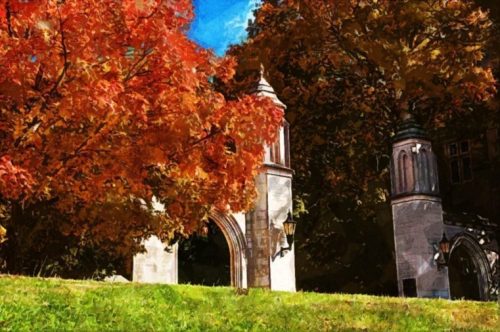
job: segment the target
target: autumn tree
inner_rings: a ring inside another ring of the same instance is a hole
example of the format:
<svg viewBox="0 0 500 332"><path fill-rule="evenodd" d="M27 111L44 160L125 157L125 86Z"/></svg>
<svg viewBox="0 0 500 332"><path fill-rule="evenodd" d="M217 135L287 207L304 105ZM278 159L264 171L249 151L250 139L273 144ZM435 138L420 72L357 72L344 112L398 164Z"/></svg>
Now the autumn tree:
<svg viewBox="0 0 500 332"><path fill-rule="evenodd" d="M294 188L299 204L310 212L300 218L298 260L305 269L319 268L329 270L331 290L384 292L387 288L381 284L385 276L392 279L395 269L382 263L392 261L392 224L388 207L389 183L388 171L390 140L397 128L401 115L410 112L427 130L445 127L452 119L484 111L478 106L496 94L492 70L483 64L485 46L490 36L490 22L487 12L470 1L440 1L418 0L410 1L374 0L290 0L280 1L268 0L263 2L249 30L249 41L230 50L241 62L235 79L224 90L227 95L237 95L249 85L260 63L264 63L269 80L288 107L286 117L291 124L292 160L296 175ZM367 261L374 262L372 272L366 273Z"/></svg>
<svg viewBox="0 0 500 332"><path fill-rule="evenodd" d="M141 238L154 233L167 241L177 233L187 234L194 232L213 209L238 211L248 209L256 194L253 181L262 159L264 143L272 141L282 114L269 100L246 95L229 101L213 89L212 81L227 81L234 73L234 59L217 58L210 52L199 47L186 37L186 30L193 16L191 1L89 0L76 1L46 0L1 0L0 5L0 177L0 234L7 257L7 270L22 271L19 252L43 245L51 231L125 255L137 250ZM155 212L152 205L155 200L164 205L165 212Z"/></svg>

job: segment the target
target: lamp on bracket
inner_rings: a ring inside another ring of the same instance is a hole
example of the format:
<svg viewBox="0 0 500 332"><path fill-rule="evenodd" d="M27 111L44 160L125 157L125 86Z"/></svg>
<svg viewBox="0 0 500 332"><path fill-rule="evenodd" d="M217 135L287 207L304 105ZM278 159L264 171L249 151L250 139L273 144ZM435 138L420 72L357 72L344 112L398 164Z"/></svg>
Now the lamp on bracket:
<svg viewBox="0 0 500 332"><path fill-rule="evenodd" d="M293 217L291 211L289 211L286 219L283 223L283 230L286 236L288 247L281 247L280 250L275 256L280 255L280 257L284 257L284 252L292 250L294 240L294 236L296 228L297 223L293 220Z"/></svg>
<svg viewBox="0 0 500 332"><path fill-rule="evenodd" d="M450 247L450 242L447 238L445 233L443 231L443 235L442 238L438 244L437 247L438 251L434 257L435 260L439 269L448 266L449 261Z"/></svg>

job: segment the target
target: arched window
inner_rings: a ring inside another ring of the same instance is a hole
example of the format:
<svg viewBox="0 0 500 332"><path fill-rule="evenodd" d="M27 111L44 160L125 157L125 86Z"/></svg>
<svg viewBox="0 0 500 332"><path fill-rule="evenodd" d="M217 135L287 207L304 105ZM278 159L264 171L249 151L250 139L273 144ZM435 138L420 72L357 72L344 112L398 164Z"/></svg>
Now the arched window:
<svg viewBox="0 0 500 332"><path fill-rule="evenodd" d="M290 159L289 126L288 122L285 121L282 127L279 128L277 135L277 140L269 147L270 157L270 162L275 164L282 165L289 168L291 167Z"/></svg>
<svg viewBox="0 0 500 332"><path fill-rule="evenodd" d="M427 151L423 148L419 151L418 155L419 163L420 176L418 180L420 186L420 190L427 192L431 189L430 166L429 159L429 155Z"/></svg>
<svg viewBox="0 0 500 332"><path fill-rule="evenodd" d="M398 157L398 188L398 194L403 193L407 191L406 170L408 162L406 153L405 151L401 151Z"/></svg>
<svg viewBox="0 0 500 332"><path fill-rule="evenodd" d="M400 153L398 157L397 170L397 194L409 193L414 191L415 187L413 164L412 155L409 156L403 149Z"/></svg>
<svg viewBox="0 0 500 332"><path fill-rule="evenodd" d="M430 170L431 188L431 192L435 193L439 193L439 179L437 171L438 170L437 159L435 155L434 154L430 154Z"/></svg>
<svg viewBox="0 0 500 332"><path fill-rule="evenodd" d="M285 119L283 128L284 134L284 154L285 152L284 158L285 166L289 168L291 168L290 151L290 133L289 124Z"/></svg>
<svg viewBox="0 0 500 332"><path fill-rule="evenodd" d="M414 166L414 162L413 155L405 155L405 171L406 191L409 192L413 192L415 189L415 183Z"/></svg>
<svg viewBox="0 0 500 332"><path fill-rule="evenodd" d="M278 130L277 137L276 141L270 146L270 161L273 163L277 164L281 164L281 135L282 130L280 127Z"/></svg>

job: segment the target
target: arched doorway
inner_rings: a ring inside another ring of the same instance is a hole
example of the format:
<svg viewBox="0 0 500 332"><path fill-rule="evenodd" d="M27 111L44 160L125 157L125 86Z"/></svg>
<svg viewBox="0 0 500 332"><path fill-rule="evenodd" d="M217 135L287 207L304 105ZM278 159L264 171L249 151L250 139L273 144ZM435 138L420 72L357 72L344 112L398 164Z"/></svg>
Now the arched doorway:
<svg viewBox="0 0 500 332"><path fill-rule="evenodd" d="M234 217L216 211L210 214L207 232L206 236L195 236L183 243L179 243L178 261L179 273L179 283L188 283L210 285L229 285L239 288L246 288L247 284L246 279L246 245L245 238L241 229Z"/></svg>
<svg viewBox="0 0 500 332"><path fill-rule="evenodd" d="M193 234L190 238L179 240L178 255L178 279L179 283L186 283L211 286L230 286L230 256L228 244L220 228L210 219L202 234Z"/></svg>
<svg viewBox="0 0 500 332"><path fill-rule="evenodd" d="M475 239L468 235L463 234L456 237L452 242L448 267L448 271L450 284L450 293L452 299L465 299L483 301L489 300L488 287L489 283L488 279L489 271L489 267L487 259L482 249Z"/></svg>

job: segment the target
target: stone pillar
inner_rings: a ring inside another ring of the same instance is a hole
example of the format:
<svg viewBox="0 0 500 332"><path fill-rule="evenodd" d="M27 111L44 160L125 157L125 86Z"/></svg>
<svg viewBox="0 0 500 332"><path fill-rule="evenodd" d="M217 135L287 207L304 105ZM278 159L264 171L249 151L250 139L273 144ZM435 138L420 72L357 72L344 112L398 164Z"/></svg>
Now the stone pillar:
<svg viewBox="0 0 500 332"><path fill-rule="evenodd" d="M273 167L268 166L267 171L268 192L267 196L268 204L268 217L270 224L270 237L269 244L271 289L285 291L296 291L295 268L295 246L293 245L291 251L285 251L283 255L280 255L280 249L289 247L283 229L283 222L286 220L288 212L292 210L292 173L290 169Z"/></svg>
<svg viewBox="0 0 500 332"><path fill-rule="evenodd" d="M248 266L247 271L249 287L263 287L275 290L296 291L294 249L286 251L280 256L280 249L288 247L282 224L286 220L288 212L292 210L292 176L293 172L290 167L289 140L288 125L285 121L278 134L277 141L270 146L266 146L266 150L263 170L256 178L256 184L259 195L255 203L253 211L246 214L246 233L248 253ZM269 98L279 107L286 109L285 105L278 99L274 90L266 80L262 68L260 80L255 91L256 95Z"/></svg>
<svg viewBox="0 0 500 332"><path fill-rule="evenodd" d="M258 193L258 197L255 203L254 209L250 212L246 214L246 236L248 252L247 261L247 281L249 287L258 287L271 288L270 272L269 246L269 223L267 209L267 177L265 173L260 173L256 178L256 184Z"/></svg>
<svg viewBox="0 0 500 332"><path fill-rule="evenodd" d="M166 250L167 245L161 242L161 241L157 236L153 236L144 241L144 245L146 250L144 253L136 254L133 259L133 281L143 283L153 283L174 284L178 284L178 245L176 244Z"/></svg>
<svg viewBox="0 0 500 332"><path fill-rule="evenodd" d="M282 257L279 253L281 248L288 247L282 224L286 219L288 211L292 211L291 179L291 170L271 165L266 165L265 170L257 178L257 186L259 193L254 209L246 215L246 233L248 253L248 287L260 287L269 288L275 290L296 291L294 248L290 251L285 251Z"/></svg>
<svg viewBox="0 0 500 332"><path fill-rule="evenodd" d="M413 119L409 118L404 121L393 141L391 162L392 208L399 296L436 297L449 298L449 287L448 272L446 266L439 269L434 258L437 252L439 242L444 231L442 204L439 195L437 164L436 157L432 150L432 146L424 131Z"/></svg>

